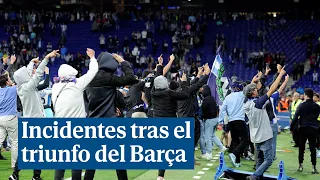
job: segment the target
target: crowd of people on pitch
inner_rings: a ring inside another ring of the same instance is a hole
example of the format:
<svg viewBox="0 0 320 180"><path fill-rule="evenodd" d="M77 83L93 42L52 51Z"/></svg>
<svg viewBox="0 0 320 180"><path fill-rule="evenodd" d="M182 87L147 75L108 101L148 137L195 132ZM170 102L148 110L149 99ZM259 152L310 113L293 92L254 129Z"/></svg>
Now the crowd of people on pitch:
<svg viewBox="0 0 320 180"><path fill-rule="evenodd" d="M229 157L235 167L241 167L241 158L243 154L247 157L255 153L256 172L247 179L260 179L275 159L276 149L276 142L278 131L276 104L280 97L280 93L284 90L289 78L286 74L285 67L278 65L278 72L275 76L273 84L268 88L265 84L266 74L260 73L253 77L252 81L245 83L235 82L232 90L226 97L221 107L217 103L215 98L211 95L214 90L207 83L211 70L207 64L198 68L196 72L189 76L186 72L182 70L175 74L170 75L169 71L175 57L171 55L167 64L163 65L163 56L159 56L155 69L144 71L141 80L135 76L129 62L125 61L120 55L103 52L96 58L95 51L88 48L86 53L90 60L88 72L80 77L77 70L70 65L64 64L59 67L58 76L50 89L48 89L48 70L45 70L49 59L60 55L56 50L49 53L41 61L37 58L32 59L27 67L23 66L13 73L14 84L8 72L8 68L2 67L3 71L0 77L0 107L1 111L0 120L0 143L2 144L8 134L11 144L11 166L15 171L8 179L15 180L19 178L17 155L18 139L17 131L18 125L18 117L70 117L74 118L116 117L140 118L157 117L165 118L170 117L191 117L195 119L195 148L199 140L201 151L201 157L208 160L212 159L213 144L217 145L222 152L228 150L215 134L218 124L223 123L225 132L229 132L231 136L230 152ZM317 175L316 164L316 149L319 145L318 135L320 106L313 101L314 92L310 89L304 89L304 101L298 106L293 102L291 131L299 137L299 171L303 170L303 157L306 141L308 140L311 153L312 173ZM117 170L118 179L124 180L128 177L126 170ZM64 178L64 170L56 170L54 179L59 180ZM85 179L93 179L96 170L86 170ZM81 179L81 170L72 170L73 179ZM34 170L33 180L41 179L41 170ZM51 101L42 102L44 90L51 97ZM159 170L158 180L164 180L165 170ZM122 71L122 76L114 74L120 64ZM16 58L13 54L10 58L10 63L14 64Z"/></svg>

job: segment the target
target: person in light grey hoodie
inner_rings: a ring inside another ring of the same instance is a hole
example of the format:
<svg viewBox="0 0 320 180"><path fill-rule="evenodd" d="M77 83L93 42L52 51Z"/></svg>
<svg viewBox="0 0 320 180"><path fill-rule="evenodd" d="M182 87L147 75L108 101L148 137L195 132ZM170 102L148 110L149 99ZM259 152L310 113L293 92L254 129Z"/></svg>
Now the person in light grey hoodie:
<svg viewBox="0 0 320 180"><path fill-rule="evenodd" d="M32 73L34 63L37 63L38 59L33 59L31 63L26 67L22 67L15 72L13 77L15 81L18 88L18 95L21 101L22 106L23 110L23 117L29 117L40 118L45 117L44 109L42 101L39 92L37 88L44 74L45 68L50 58L58 56L58 50L54 50L54 51L46 55L45 57L36 70L35 74ZM19 173L17 161L16 163L15 172L8 178L11 180L18 180L18 171ZM34 174L32 180L42 180L41 175L41 170L34 170Z"/></svg>
<svg viewBox="0 0 320 180"><path fill-rule="evenodd" d="M21 102L23 109L23 117L34 117L36 118L45 117L45 115L42 101L38 90L37 87L42 79L46 65L48 64L49 59L58 55L58 51L55 50L47 55L45 57L36 70L35 74L33 76L32 73L33 66L31 62L28 66L28 67L23 66L14 73L14 79L18 88L18 95L21 101ZM32 62L35 62L38 61L33 59Z"/></svg>

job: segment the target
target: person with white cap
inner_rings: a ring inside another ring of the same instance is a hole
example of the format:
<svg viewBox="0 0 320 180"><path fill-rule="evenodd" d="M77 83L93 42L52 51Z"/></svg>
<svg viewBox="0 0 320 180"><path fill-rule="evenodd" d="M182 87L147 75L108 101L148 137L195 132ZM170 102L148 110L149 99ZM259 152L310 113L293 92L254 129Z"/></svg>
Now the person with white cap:
<svg viewBox="0 0 320 180"><path fill-rule="evenodd" d="M95 76L98 71L98 63L95 57L95 51L91 49L87 48L86 52L90 59L89 69L87 73L79 78L76 78L78 71L71 66L66 64L62 64L58 70L59 82L54 84L52 88L52 108L55 114L55 117L71 118L84 118L87 116L84 103L83 92L87 86L92 80ZM55 170L55 180L64 180L64 174L65 170ZM81 179L81 174L82 170L72 170L72 179Z"/></svg>

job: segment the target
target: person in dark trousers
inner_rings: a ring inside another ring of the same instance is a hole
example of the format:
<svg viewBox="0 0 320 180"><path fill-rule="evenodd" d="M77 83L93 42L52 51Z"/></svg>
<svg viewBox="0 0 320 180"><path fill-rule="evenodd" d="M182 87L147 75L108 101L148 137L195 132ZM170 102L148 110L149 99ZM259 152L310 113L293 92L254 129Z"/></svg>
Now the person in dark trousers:
<svg viewBox="0 0 320 180"><path fill-rule="evenodd" d="M319 174L319 173L316 168L316 147L317 133L318 127L319 127L317 118L319 117L320 111L320 106L313 101L313 97L314 93L312 89L305 89L304 92L304 96L306 100L306 101L301 103L298 107L293 118L290 129L292 131L295 126L298 125L299 129L299 165L298 172L302 172L303 170L303 165L305 146L307 139L309 142L309 147L311 154L312 170L312 174Z"/></svg>
<svg viewBox="0 0 320 180"><path fill-rule="evenodd" d="M209 77L208 74L210 74L210 69L207 63L203 70L202 66L201 69L200 67L196 77L193 81L191 85L189 87L187 81L181 81L180 83L180 87L184 86L186 87L189 98L185 100L179 101L178 102L178 108L177 113L179 118L186 117L190 117L195 118L195 138L194 145L195 147L200 137L200 122L196 122L197 120L195 117L195 111L194 102L197 101L196 96L196 94L203 85L207 83ZM203 76L201 75L204 74Z"/></svg>
<svg viewBox="0 0 320 180"><path fill-rule="evenodd" d="M169 87L169 83L167 79L163 76L162 75L157 77L154 80L154 88L152 89L151 96L152 101L153 105L153 117L177 117L177 101L181 100L185 100L189 98L188 94L186 93L187 91L186 86L184 86L180 87L177 91L170 90ZM158 175L158 180L163 180L164 178L165 170L159 170ZM157 65L157 74L162 74L162 63ZM186 74L183 74L181 80L182 81L187 81L187 79Z"/></svg>
<svg viewBox="0 0 320 180"><path fill-rule="evenodd" d="M117 102L117 92L116 88L121 86L130 85L137 83L138 81L135 77L132 69L129 62L125 61L123 58L116 54L111 54L106 52L102 52L97 58L99 66L99 70L95 77L87 87L84 92L84 98L87 105L88 117L116 117ZM116 170L117 174L118 180L128 180L127 174L127 170ZM95 174L95 170L87 170L84 179L87 180L92 180ZM124 75L119 77L113 74L116 70L119 63L121 64Z"/></svg>
<svg viewBox="0 0 320 180"><path fill-rule="evenodd" d="M242 91L243 87L242 84L234 83L234 89L233 87L234 92L233 92L227 96L226 96L220 109L220 117L219 115L220 120L218 121L223 122L226 115L227 117L228 115L228 128L230 129L232 141L231 143L232 145L232 153L228 155L232 163L235 167L240 167L241 165L241 158L240 160L241 155L246 149L249 143L247 127L245 120L244 108L243 110L244 104L245 96Z"/></svg>

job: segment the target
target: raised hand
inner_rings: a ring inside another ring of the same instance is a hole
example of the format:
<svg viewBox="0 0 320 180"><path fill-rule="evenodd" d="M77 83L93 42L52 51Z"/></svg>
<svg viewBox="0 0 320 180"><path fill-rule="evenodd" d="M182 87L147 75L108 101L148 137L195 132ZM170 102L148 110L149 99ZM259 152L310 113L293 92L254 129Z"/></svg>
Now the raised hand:
<svg viewBox="0 0 320 180"><path fill-rule="evenodd" d="M86 53L90 58L90 59L95 57L95 51L93 49L87 48Z"/></svg>
<svg viewBox="0 0 320 180"><path fill-rule="evenodd" d="M47 59L51 58L61 55L57 52L59 52L59 50L55 50L51 52L45 56L45 59L49 60Z"/></svg>
<svg viewBox="0 0 320 180"><path fill-rule="evenodd" d="M10 58L10 64L14 64L14 63L16 60L16 56L14 55L13 54Z"/></svg>
<svg viewBox="0 0 320 180"><path fill-rule="evenodd" d="M269 66L267 66L265 72L265 74L268 74L271 70Z"/></svg>
<svg viewBox="0 0 320 180"><path fill-rule="evenodd" d="M179 79L182 81L187 81L187 75L184 73L183 73L181 78Z"/></svg>
<svg viewBox="0 0 320 180"><path fill-rule="evenodd" d="M39 57L35 58L34 57L31 61L36 64L39 62Z"/></svg>
<svg viewBox="0 0 320 180"><path fill-rule="evenodd" d="M162 54L158 57L158 63L159 65L163 65L163 61Z"/></svg>
<svg viewBox="0 0 320 180"><path fill-rule="evenodd" d="M289 77L288 73L285 77L285 81L288 82L289 81Z"/></svg>
<svg viewBox="0 0 320 180"><path fill-rule="evenodd" d="M117 62L120 63L125 61L122 57L117 54L116 55L115 53L111 55L115 58L113 59L116 59Z"/></svg>
<svg viewBox="0 0 320 180"><path fill-rule="evenodd" d="M207 62L204 67L204 71L206 75L209 75L211 71L211 70Z"/></svg>
<svg viewBox="0 0 320 180"><path fill-rule="evenodd" d="M286 65L284 65L279 74L283 76L284 75L286 74L286 70L285 69Z"/></svg>
<svg viewBox="0 0 320 180"><path fill-rule="evenodd" d="M176 58L175 57L172 53L170 56L170 61L172 61ZM162 56L162 55L161 54L161 56Z"/></svg>

